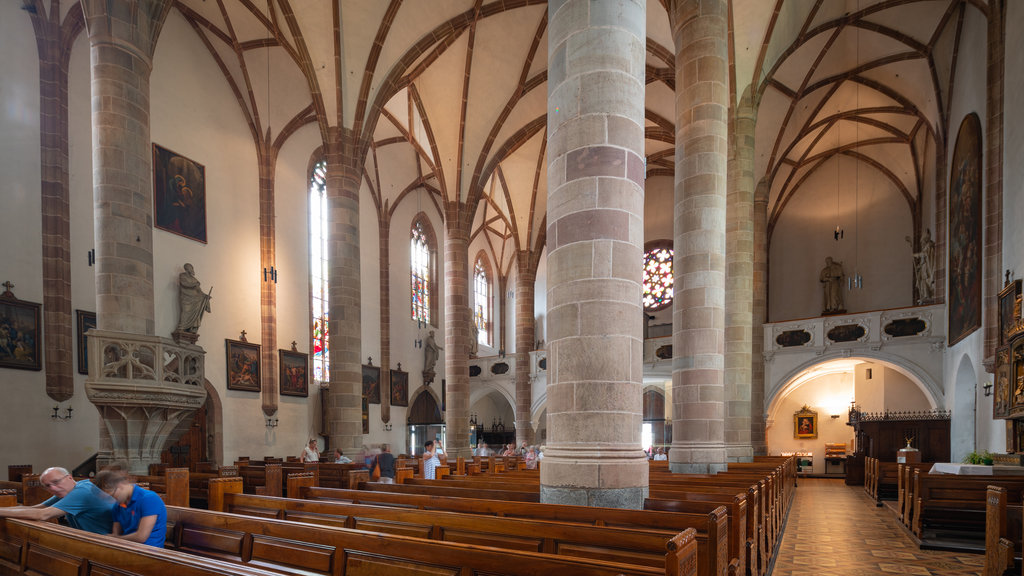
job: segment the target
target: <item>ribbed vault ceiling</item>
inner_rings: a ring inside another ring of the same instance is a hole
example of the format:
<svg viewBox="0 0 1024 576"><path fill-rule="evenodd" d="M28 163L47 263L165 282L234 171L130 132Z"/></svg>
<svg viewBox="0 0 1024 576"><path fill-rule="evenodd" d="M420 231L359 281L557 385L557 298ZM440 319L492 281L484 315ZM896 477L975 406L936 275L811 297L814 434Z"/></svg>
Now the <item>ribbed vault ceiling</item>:
<svg viewBox="0 0 1024 576"><path fill-rule="evenodd" d="M365 151L365 185L382 215L413 199L425 208L472 223L472 235L483 235L501 276L507 275L517 250L537 250L544 242L546 202L545 120L546 110L547 4L537 0L334 0L177 0L176 6L220 66L237 97L262 154L281 144L298 127L314 123L325 137L336 126L355 131ZM946 138L956 60L966 18L985 18L987 3L981 0L732 0L735 101L758 103L756 177L771 179L770 222L775 223L808 175L841 154L885 175L902 194L911 210L918 211L928 165ZM648 0L646 125L649 176L672 176L674 159L674 48L664 0Z"/></svg>

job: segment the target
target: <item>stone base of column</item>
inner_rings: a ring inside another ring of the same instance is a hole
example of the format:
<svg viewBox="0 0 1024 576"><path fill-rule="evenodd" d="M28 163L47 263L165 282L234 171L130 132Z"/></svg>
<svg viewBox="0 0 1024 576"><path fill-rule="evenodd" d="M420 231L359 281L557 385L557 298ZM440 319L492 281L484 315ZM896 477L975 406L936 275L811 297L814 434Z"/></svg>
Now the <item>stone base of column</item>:
<svg viewBox="0 0 1024 576"><path fill-rule="evenodd" d="M754 456L768 456L768 449L766 443L762 443L754 442L752 446Z"/></svg>
<svg viewBox="0 0 1024 576"><path fill-rule="evenodd" d="M726 445L709 445L705 444L698 446L673 444L669 451L669 468L672 473L712 474L728 470Z"/></svg>
<svg viewBox="0 0 1024 576"><path fill-rule="evenodd" d="M726 446L727 462L753 462L754 451L752 446L749 444L727 444Z"/></svg>
<svg viewBox="0 0 1024 576"><path fill-rule="evenodd" d="M643 509L644 500L648 495L648 487L637 487L610 489L588 488L565 488L541 486L540 491L540 501L544 503L628 509Z"/></svg>

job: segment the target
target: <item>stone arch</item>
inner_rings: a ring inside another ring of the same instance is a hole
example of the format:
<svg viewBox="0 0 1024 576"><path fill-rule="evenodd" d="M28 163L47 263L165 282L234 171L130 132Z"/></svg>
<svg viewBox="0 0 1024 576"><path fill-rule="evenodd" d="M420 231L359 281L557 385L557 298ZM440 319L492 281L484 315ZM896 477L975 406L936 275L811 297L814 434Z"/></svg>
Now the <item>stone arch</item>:
<svg viewBox="0 0 1024 576"><path fill-rule="evenodd" d="M941 387L923 367L902 357L879 351L864 350L850 355L839 352L818 356L799 365L779 379L771 383L771 389L767 390L765 396L765 412L770 413L777 403L801 384L798 378L812 367L834 360L861 359L873 361L895 370L905 376L919 388L933 409L944 407L946 403L945 395Z"/></svg>
<svg viewBox="0 0 1024 576"><path fill-rule="evenodd" d="M223 418L223 402L216 389L209 380L204 378L203 385L207 393L207 442L208 456L214 465L215 469L224 465L223 450L224 429Z"/></svg>
<svg viewBox="0 0 1024 576"><path fill-rule="evenodd" d="M442 403L438 393L431 387L422 384L412 395L410 399L409 413L410 415L420 400L421 402L421 396L425 394L429 396L438 408L442 423L444 420L444 412L442 409Z"/></svg>
<svg viewBox="0 0 1024 576"><path fill-rule="evenodd" d="M977 432L976 425L976 416L977 376L975 366L968 354L964 354L958 363L953 381L952 408L950 438L951 442L950 447L951 459L954 463L961 461L967 454L976 449Z"/></svg>

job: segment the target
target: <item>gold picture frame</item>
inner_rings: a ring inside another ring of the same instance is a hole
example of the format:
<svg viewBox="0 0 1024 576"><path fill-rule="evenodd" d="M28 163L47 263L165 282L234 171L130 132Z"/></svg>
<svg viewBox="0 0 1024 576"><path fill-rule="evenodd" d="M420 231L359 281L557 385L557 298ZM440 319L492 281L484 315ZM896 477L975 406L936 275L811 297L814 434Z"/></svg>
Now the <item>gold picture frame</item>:
<svg viewBox="0 0 1024 576"><path fill-rule="evenodd" d="M805 404L801 410L794 414L794 438L801 439L814 439L818 437L818 416L817 412L813 411Z"/></svg>

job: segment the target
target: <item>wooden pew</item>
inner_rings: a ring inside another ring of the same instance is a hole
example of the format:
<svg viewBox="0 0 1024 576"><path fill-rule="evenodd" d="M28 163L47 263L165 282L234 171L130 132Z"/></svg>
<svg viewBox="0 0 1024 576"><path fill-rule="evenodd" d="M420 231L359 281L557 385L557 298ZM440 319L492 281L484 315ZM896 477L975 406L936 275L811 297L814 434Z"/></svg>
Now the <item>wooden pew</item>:
<svg viewBox="0 0 1024 576"><path fill-rule="evenodd" d="M924 541L933 536L930 532L941 530L955 533L964 539L977 538L985 533L985 516L988 485L998 485L1005 489L1008 504L1021 504L1024 490L1024 476L965 476L927 473L915 468L913 472L913 488L914 494L911 524L914 534Z"/></svg>
<svg viewBox="0 0 1024 576"><path fill-rule="evenodd" d="M617 575L657 575L669 573L672 564L685 574L693 574L687 569L696 561L692 530L677 540L685 558L681 558L669 547L664 566L654 567L617 563L588 558L555 555L450 542L441 542L406 536L184 508L168 507L168 521L175 526L171 545L177 550L243 564L295 574L452 574L540 574L612 576Z"/></svg>
<svg viewBox="0 0 1024 576"><path fill-rule="evenodd" d="M728 512L723 508L705 515L695 515L658 511L633 510L580 506L558 505L474 498L440 496L412 491L399 492L355 490L341 490L310 487L301 490L304 499L329 500L365 504L413 507L434 510L445 510L487 515L581 523L590 525L681 530L692 527L697 530L698 553L700 560L698 567L698 574L718 576L729 573L731 563L728 552ZM408 486L407 488L430 491L434 487ZM734 568L739 569L738 558Z"/></svg>
<svg viewBox="0 0 1024 576"><path fill-rule="evenodd" d="M509 501L530 502L539 502L539 493L508 490L490 490L482 488L449 487L435 484L427 485L415 485L410 483L400 484L388 484L369 482L359 484L359 490L394 492L416 494L429 494L443 496L469 498L479 498Z"/></svg>
<svg viewBox="0 0 1024 576"><path fill-rule="evenodd" d="M987 490L986 501L985 558L982 576L1001 576L1014 565L1014 552L1021 543L1021 530L1016 530L1016 537L1010 535L1010 524L1008 512L1007 497L1005 488L990 485ZM1017 529L1021 528L1020 520L1021 508L1016 506L1017 516Z"/></svg>
<svg viewBox="0 0 1024 576"><path fill-rule="evenodd" d="M186 507L190 505L190 474L188 468L169 468L165 467L155 468L151 464L150 471L161 471L161 475L134 476L136 483L149 483L149 489L160 495L165 504Z"/></svg>
<svg viewBox="0 0 1024 576"><path fill-rule="evenodd" d="M0 489L0 507L14 506L18 505L18 500L17 491L13 489Z"/></svg>
<svg viewBox="0 0 1024 576"><path fill-rule="evenodd" d="M515 518L498 518L474 514L321 501L288 499L239 494L224 494L225 512L253 516L397 534L422 538L585 557L636 565L664 566L666 543L678 533L671 531L650 529L616 528Z"/></svg>

